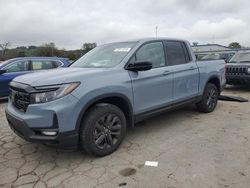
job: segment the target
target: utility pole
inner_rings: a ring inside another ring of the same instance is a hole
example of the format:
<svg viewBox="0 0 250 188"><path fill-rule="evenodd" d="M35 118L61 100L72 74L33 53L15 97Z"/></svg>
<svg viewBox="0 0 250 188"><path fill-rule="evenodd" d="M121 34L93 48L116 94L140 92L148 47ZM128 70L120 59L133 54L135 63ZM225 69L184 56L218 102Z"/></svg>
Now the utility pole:
<svg viewBox="0 0 250 188"><path fill-rule="evenodd" d="M51 54L52 58L54 56L54 52L53 54L54 50L53 52L54 48L55 47L51 46L51 52L52 56Z"/></svg>
<svg viewBox="0 0 250 188"><path fill-rule="evenodd" d="M157 39L158 30L158 26L156 24L155 30L155 34Z"/></svg>

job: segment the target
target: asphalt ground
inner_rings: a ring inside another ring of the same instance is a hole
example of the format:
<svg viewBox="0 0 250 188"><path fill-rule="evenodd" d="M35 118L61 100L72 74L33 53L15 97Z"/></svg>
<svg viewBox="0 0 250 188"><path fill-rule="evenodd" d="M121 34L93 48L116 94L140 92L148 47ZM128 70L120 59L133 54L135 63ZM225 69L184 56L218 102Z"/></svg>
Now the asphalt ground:
<svg viewBox="0 0 250 188"><path fill-rule="evenodd" d="M250 186L250 107L249 102L244 103L223 101L219 101L217 108L213 113L206 114L197 112L194 106L190 106L170 112L168 112L137 124L135 128L128 131L125 140L116 152L108 156L101 158L95 158L88 155L84 152L80 150L72 152L67 152L37 144L26 142L14 134L8 126L5 116L4 109L7 104L6 100L0 99L0 187L72 187L106 187L110 188L115 187L192 188L211 188L224 187L246 188ZM227 87L222 95L234 95L244 97L250 100L250 88L244 87ZM157 161L159 166L155 167L145 166L145 161Z"/></svg>

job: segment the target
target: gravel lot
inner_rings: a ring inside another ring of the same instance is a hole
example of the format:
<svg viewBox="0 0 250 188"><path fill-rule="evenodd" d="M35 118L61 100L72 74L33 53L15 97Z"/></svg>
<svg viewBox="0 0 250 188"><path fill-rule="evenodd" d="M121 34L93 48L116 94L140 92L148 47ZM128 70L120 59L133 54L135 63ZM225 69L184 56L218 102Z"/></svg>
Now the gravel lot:
<svg viewBox="0 0 250 188"><path fill-rule="evenodd" d="M243 188L249 187L250 183L250 112L249 103L244 103L220 101L216 110L212 113L208 114L204 114L196 112L193 106L188 107L161 115L138 124L135 129L128 131L127 136L120 149L111 155L101 158L97 158L91 157L80 151L70 152L61 151L41 145L29 143L16 136L9 128L7 124L4 112L6 101L0 101L0 187L76 187L133 187L206 188L228 187ZM224 94L238 95L250 99L250 88L238 87L230 87L225 90ZM151 167L143 166L146 160L159 161L159 167Z"/></svg>

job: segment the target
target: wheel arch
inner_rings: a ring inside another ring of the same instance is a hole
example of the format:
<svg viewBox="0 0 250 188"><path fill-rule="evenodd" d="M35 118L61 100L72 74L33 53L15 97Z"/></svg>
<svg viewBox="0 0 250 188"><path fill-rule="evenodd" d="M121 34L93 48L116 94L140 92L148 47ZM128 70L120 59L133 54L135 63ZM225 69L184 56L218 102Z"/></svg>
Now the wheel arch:
<svg viewBox="0 0 250 188"><path fill-rule="evenodd" d="M97 104L102 103L106 103L115 105L120 108L123 112L125 116L128 123L127 125L130 127L134 127L134 118L132 105L130 101L125 95L118 93L112 93L108 94L103 94L92 99L83 107L77 119L76 126L76 131L78 131L79 133L80 127L86 112L92 107Z"/></svg>
<svg viewBox="0 0 250 188"><path fill-rule="evenodd" d="M206 86L209 82L210 83L214 84L217 88L219 93L221 92L221 85L220 80L217 76L213 76L209 78L206 84ZM205 86L204 89L205 91Z"/></svg>

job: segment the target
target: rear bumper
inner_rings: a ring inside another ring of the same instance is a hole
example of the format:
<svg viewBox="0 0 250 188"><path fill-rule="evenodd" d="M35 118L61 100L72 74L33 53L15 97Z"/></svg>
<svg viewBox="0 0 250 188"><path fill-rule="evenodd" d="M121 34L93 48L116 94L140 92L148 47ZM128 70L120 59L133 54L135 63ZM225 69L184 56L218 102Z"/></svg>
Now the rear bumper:
<svg viewBox="0 0 250 188"><path fill-rule="evenodd" d="M56 136L46 136L41 134L41 130L43 130L44 129L35 128L31 128L21 119L12 114L6 109L5 111L7 120L11 129L19 136L25 140L31 142L39 143L51 146L54 146L60 149L72 150L77 149L78 145L78 133L75 131L61 132L53 126L51 129L45 129L47 130L51 130L56 131L58 132Z"/></svg>

